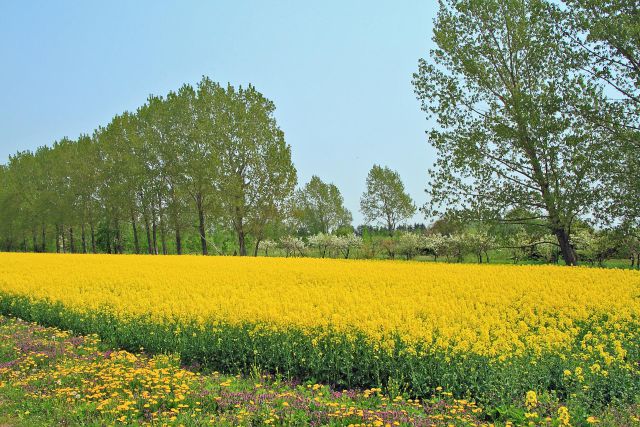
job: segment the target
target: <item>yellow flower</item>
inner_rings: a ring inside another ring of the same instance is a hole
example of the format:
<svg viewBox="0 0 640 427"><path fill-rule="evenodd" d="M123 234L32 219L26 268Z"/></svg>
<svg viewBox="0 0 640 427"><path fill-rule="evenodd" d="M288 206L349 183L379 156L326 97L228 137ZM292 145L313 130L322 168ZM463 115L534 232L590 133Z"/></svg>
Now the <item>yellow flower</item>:
<svg viewBox="0 0 640 427"><path fill-rule="evenodd" d="M158 327L155 333L177 334L172 338L176 343L197 338L199 334L221 334L227 326L250 325L251 334L266 342L270 335L293 330L308 335L311 352L333 345L351 345L360 335L378 352L399 353L412 357L428 357L431 353L442 352L446 363L457 359L456 355L482 356L497 364L524 355L556 355L572 367L579 363L584 367L564 371L564 375L578 382L585 382L585 372L605 377L618 369L636 369L629 361L626 345L635 339L640 310L637 292L640 276L635 271L583 268L567 269L554 266L460 265L434 263L350 260L213 257L171 257L0 253L0 296L8 306L20 296L41 303L51 302L61 304L52 313L64 317L73 312L86 321L95 313L106 313L117 321L128 322L141 316ZM114 352L111 358L122 363L135 363L135 356ZM528 406L536 408L538 396L526 398ZM568 352L577 341L581 348L579 355ZM69 393L62 398L76 398Z"/></svg>
<svg viewBox="0 0 640 427"><path fill-rule="evenodd" d="M568 409L564 406L560 406L557 412L558 418L558 420L562 426L570 426L570 415Z"/></svg>
<svg viewBox="0 0 640 427"><path fill-rule="evenodd" d="M526 393L525 403L526 407L530 409L536 407L538 403L537 395L536 392L531 390Z"/></svg>

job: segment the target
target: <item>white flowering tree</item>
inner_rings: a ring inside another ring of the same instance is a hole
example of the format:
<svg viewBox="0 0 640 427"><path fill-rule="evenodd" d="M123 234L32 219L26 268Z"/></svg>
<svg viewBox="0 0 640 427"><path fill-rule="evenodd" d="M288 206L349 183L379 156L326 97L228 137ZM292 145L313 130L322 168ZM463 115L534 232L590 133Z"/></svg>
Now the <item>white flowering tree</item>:
<svg viewBox="0 0 640 427"><path fill-rule="evenodd" d="M621 242L614 238L614 234L606 230L593 231L593 230L584 228L576 230L572 242L580 260L588 262L592 264L596 263L600 266L604 266L604 261L613 257L618 252Z"/></svg>
<svg viewBox="0 0 640 427"><path fill-rule="evenodd" d="M434 234L430 234L423 237L423 242L427 251L431 253L434 257L434 262L437 261L439 256L444 254L446 249L446 237L439 233Z"/></svg>
<svg viewBox="0 0 640 427"><path fill-rule="evenodd" d="M320 232L320 233L313 235L308 238L308 246L314 248L318 249L319 255L323 258L325 258L328 250L333 246L334 236Z"/></svg>
<svg viewBox="0 0 640 427"><path fill-rule="evenodd" d="M476 255L479 263L483 263L483 255L485 256L487 264L489 261L489 251L496 247L495 238L487 233L484 229L464 234L461 236L465 239L468 250Z"/></svg>
<svg viewBox="0 0 640 427"><path fill-rule="evenodd" d="M344 236L333 236L334 238L332 242L333 247L337 252L342 254L346 260L348 259L352 250L362 247L363 242L362 238L352 233Z"/></svg>
<svg viewBox="0 0 640 427"><path fill-rule="evenodd" d="M444 254L449 262L450 261L463 262L465 256L468 250L467 240L463 233L458 234L453 234L445 238L444 250Z"/></svg>
<svg viewBox="0 0 640 427"><path fill-rule="evenodd" d="M304 256L306 251L306 246L303 240L299 238L291 236L285 236L280 239L280 247L285 251L286 257L293 256Z"/></svg>
<svg viewBox="0 0 640 427"><path fill-rule="evenodd" d="M414 258L418 253L421 247L424 246L420 235L413 233L403 233L398 237L397 252L402 255L408 260Z"/></svg>
<svg viewBox="0 0 640 427"><path fill-rule="evenodd" d="M553 240L555 236L547 235L539 240L535 245L536 250L543 258L545 262L550 263L557 263L559 256L559 249Z"/></svg>
<svg viewBox="0 0 640 427"><path fill-rule="evenodd" d="M272 240L266 240L259 242L259 249L264 251L264 255L268 257L268 252L278 246L276 242Z"/></svg>
<svg viewBox="0 0 640 427"><path fill-rule="evenodd" d="M597 236L591 230L585 229L579 229L574 232L572 243L577 254L580 260L586 261L593 263L595 258L595 254L597 250Z"/></svg>

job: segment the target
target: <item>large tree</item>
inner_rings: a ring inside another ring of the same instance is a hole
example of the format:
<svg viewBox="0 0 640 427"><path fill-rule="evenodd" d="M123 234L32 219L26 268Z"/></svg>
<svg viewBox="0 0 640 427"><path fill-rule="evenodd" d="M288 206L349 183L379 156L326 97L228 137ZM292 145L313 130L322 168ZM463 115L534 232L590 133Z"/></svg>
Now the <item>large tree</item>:
<svg viewBox="0 0 640 427"><path fill-rule="evenodd" d="M414 76L415 90L425 112L437 118L437 127L430 132L429 139L438 152L435 167L430 172L430 202L426 210L433 212L447 206L497 219L510 209L519 208L533 212L535 218L521 218L522 221L543 218L556 238L566 265L574 265L578 262L571 241L571 228L577 217L590 211L597 197L598 157L606 140L585 116L599 107L600 93L580 73L582 65L557 25L559 10L545 0L440 0L433 39L438 47L431 52L431 60L420 60L419 70Z"/></svg>
<svg viewBox="0 0 640 427"><path fill-rule="evenodd" d="M319 233L327 234L334 232L341 227L350 225L352 220L352 214L344 205L344 200L337 186L331 183L325 183L319 177L314 175L308 183L296 193L294 213L302 233L311 235Z"/></svg>
<svg viewBox="0 0 640 427"><path fill-rule="evenodd" d="M229 101L224 89L217 83L204 76L195 92L184 86L179 93L182 104L181 112L184 118L181 122L187 128L183 135L183 142L182 146L185 153L184 160L188 170L185 186L195 204L198 221L198 232L201 242L203 254L208 253L207 242L208 218L216 214L221 215L222 204L221 189L222 169L222 155L225 142L225 131L228 120L224 113L230 108ZM189 117L196 117L195 121L189 122Z"/></svg>
<svg viewBox="0 0 640 427"><path fill-rule="evenodd" d="M203 142L194 140L194 128L197 122L194 105L195 92L191 86L185 85L176 93L170 92L166 99L155 96L150 97L145 105L138 110L139 150L138 157L142 158L143 177L146 184L140 187L139 196L143 220L147 229L150 220L154 231L152 239L156 247L156 229L160 231L160 237L163 253L167 252L166 236L171 229L175 238L175 249L178 254L183 254L183 235L187 220L187 196L191 187L187 184L198 185L203 183L202 176L208 177L206 182L211 183L216 170L199 162ZM203 200L211 192L199 186L199 197ZM203 254L207 254L206 239L201 239ZM198 212L204 212L204 204L200 203Z"/></svg>
<svg viewBox="0 0 640 427"><path fill-rule="evenodd" d="M226 89L225 104L222 109L217 132L222 133L220 150L221 172L219 187L225 213L237 235L239 252L241 256L247 255L247 236L254 238L257 244L265 237L264 233L267 227L281 221L287 199L292 196L297 180L297 172L292 162L290 146L284 141L284 134L278 126L274 116L275 105L252 86L235 88L229 84Z"/></svg>
<svg viewBox="0 0 640 427"><path fill-rule="evenodd" d="M95 242L95 234L96 216L98 208L97 199L99 184L99 177L96 173L96 166L98 162L98 148L93 139L87 135L81 135L78 140L73 142L68 150L69 178L70 191L75 211L75 223L79 228L80 242L78 251L84 253L96 251Z"/></svg>
<svg viewBox="0 0 640 427"><path fill-rule="evenodd" d="M394 171L387 167L382 167L378 165L374 165L367 176L366 183L366 189L361 198L360 205L360 209L368 223L377 222L385 225L390 235L392 235L397 225L401 222L413 216L416 211L416 208L410 196L406 192L403 184L398 172Z"/></svg>
<svg viewBox="0 0 640 427"><path fill-rule="evenodd" d="M6 241L8 250L19 249L26 251L30 249L27 240L31 240L32 232L38 225L37 197L36 188L37 166L36 159L33 153L29 151L24 151L10 157L6 177L5 185L7 209L8 216L6 218L8 235Z"/></svg>
<svg viewBox="0 0 640 427"><path fill-rule="evenodd" d="M608 108L597 111L590 118L594 125L599 126L607 132L612 142L608 147L606 170L602 177L608 188L601 202L602 208L598 212L598 217L606 223L622 222L640 224L640 162L638 154L640 147L640 5L637 0L565 0L564 19L560 24L576 51L584 57L584 68L594 82L601 83L607 88Z"/></svg>
<svg viewBox="0 0 640 427"><path fill-rule="evenodd" d="M54 207L52 211L51 221L55 228L57 250L64 252L75 252L76 244L75 226L78 221L77 199L75 195L73 176L73 165L75 161L75 146L76 142L66 137L54 143L50 153L51 157L52 175L52 184L55 192Z"/></svg>
<svg viewBox="0 0 640 427"><path fill-rule="evenodd" d="M211 157L197 150L202 146L200 141L194 141L195 120L193 120L195 109L194 103L195 93L191 86L185 85L176 93L170 91L163 106L162 122L166 123L166 133L163 144L159 145L157 150L162 168L161 176L166 188L166 197L169 222L174 231L176 253L180 255L183 251L183 237L192 218L190 206L200 206L204 218L204 204L190 203L196 200L195 193L199 191L202 197L208 197L213 191L213 183L216 170L210 161ZM207 254L206 235L201 241L203 254ZM198 162L204 157L205 163L198 167ZM200 228L204 229L204 222Z"/></svg>

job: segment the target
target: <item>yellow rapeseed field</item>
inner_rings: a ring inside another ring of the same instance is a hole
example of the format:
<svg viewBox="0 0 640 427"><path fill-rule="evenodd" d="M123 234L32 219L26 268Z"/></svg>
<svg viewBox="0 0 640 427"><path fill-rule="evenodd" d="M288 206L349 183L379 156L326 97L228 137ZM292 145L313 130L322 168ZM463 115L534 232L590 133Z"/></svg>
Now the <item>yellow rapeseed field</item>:
<svg viewBox="0 0 640 427"><path fill-rule="evenodd" d="M295 327L304 330L326 328L347 332L356 329L366 333L374 345L385 349L393 346L392 336L397 333L406 343L421 343L430 348L471 353L504 359L530 350L536 353L560 352L572 344L580 332L580 323L605 316L608 333L607 340L618 352L594 344L605 359L625 357L618 342L638 336L627 328L617 327L640 319L640 273L630 271L546 266L451 265L433 263L298 259L173 256L167 257L137 256L27 254L0 254L0 293L57 301L74 310L108 311L125 318L149 313L158 323L168 319L195 320L203 324L210 321L235 324L249 322L276 329Z"/></svg>

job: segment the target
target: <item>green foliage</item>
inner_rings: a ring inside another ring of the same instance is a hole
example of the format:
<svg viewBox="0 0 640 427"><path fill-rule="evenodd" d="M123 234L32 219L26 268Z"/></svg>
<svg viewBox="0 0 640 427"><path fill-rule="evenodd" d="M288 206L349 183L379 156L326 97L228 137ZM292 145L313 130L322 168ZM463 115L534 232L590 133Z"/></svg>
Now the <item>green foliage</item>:
<svg viewBox="0 0 640 427"><path fill-rule="evenodd" d="M230 229L236 236L233 251L246 256L248 240L258 242L273 233L283 221L297 181L290 150L274 118L275 106L251 85L246 88L223 87L204 76L195 89L187 84L166 97L152 96L134 113L126 112L113 118L107 126L98 128L92 136L82 135L76 141L66 138L34 152L17 153L0 171L0 213L4 221L0 229L0 241L5 250L124 253L129 252L153 254L192 251L193 236L198 237L203 255Z"/></svg>
<svg viewBox="0 0 640 427"><path fill-rule="evenodd" d="M561 24L572 44L572 48L581 57L588 76L592 81L605 87L608 105L590 115L590 121L604 129L613 142L605 148L610 161L603 165L602 178L607 186L598 214L599 219L610 224L621 221L633 223L637 227L640 223L640 190L638 150L640 146L640 42L640 14L637 2L633 0L564 0L566 7Z"/></svg>
<svg viewBox="0 0 640 427"><path fill-rule="evenodd" d="M341 228L350 227L352 219L352 214L344 206L344 200L338 188L333 183L325 183L318 177L314 175L308 183L301 189L297 191L294 203L294 219L296 223L296 227L302 235L310 235L319 233L323 233L327 234L335 232Z"/></svg>
<svg viewBox="0 0 640 427"><path fill-rule="evenodd" d="M438 153L435 167L430 173L430 203L425 208L428 213L456 209L472 213L475 217L494 218L514 209L528 210L545 221L550 232L556 236L566 263L575 265L576 259L570 243L570 230L576 216L593 208L599 196L597 192L599 155L606 137L599 127L590 122L585 112L595 112L603 102L600 89L582 76L580 59L558 28L559 10L546 0L441 0L433 38L437 46L431 53L431 60L421 60L414 81L415 90L425 112L437 120L438 126L429 133L429 140Z"/></svg>
<svg viewBox="0 0 640 427"><path fill-rule="evenodd" d="M392 235L398 224L414 215L416 208L410 196L406 193L398 172L394 171L387 167L382 167L374 164L367 177L366 182L366 189L361 198L360 205L360 209L367 223L376 222L386 226L388 231Z"/></svg>

